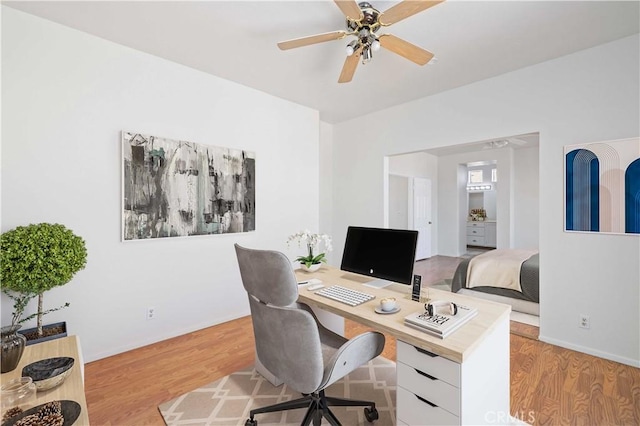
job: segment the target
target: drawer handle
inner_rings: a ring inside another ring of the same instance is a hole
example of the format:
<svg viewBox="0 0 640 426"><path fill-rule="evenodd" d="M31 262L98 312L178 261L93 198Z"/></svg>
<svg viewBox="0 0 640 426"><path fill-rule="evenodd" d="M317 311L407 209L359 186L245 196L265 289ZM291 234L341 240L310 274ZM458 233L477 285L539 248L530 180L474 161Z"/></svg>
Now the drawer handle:
<svg viewBox="0 0 640 426"><path fill-rule="evenodd" d="M477 231L475 230L471 231L474 233L477 233Z"/></svg>
<svg viewBox="0 0 640 426"><path fill-rule="evenodd" d="M425 377L426 377L431 380L438 380L437 378L430 375L419 370L414 368L415 371L419 374Z"/></svg>
<svg viewBox="0 0 640 426"><path fill-rule="evenodd" d="M438 355L423 349L416 347L414 347L417 351L424 354L429 356L433 358L434 357L438 357Z"/></svg>
<svg viewBox="0 0 640 426"><path fill-rule="evenodd" d="M438 408L438 406L423 398L419 396L414 394L419 400L431 406L431 407Z"/></svg>

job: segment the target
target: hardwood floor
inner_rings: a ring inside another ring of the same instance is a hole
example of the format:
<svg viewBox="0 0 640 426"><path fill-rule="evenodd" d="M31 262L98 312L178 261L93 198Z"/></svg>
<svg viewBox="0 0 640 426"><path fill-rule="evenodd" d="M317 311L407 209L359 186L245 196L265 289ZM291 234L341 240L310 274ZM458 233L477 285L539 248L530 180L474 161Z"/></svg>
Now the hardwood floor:
<svg viewBox="0 0 640 426"><path fill-rule="evenodd" d="M85 365L85 389L90 421L93 426L108 425L164 425L163 420L157 408L159 404L253 364L254 360L254 338L250 317L239 319L90 363ZM579 425L640 425L640 369L550 345L537 340L537 328L511 322L511 414L528 423L538 425L574 424ZM437 256L417 263L425 286L451 277L460 259ZM346 320L345 333L348 337L361 333L367 328ZM396 357L395 340L388 337L383 356L394 361Z"/></svg>
<svg viewBox="0 0 640 426"><path fill-rule="evenodd" d="M422 286L434 284L447 278L450 279L454 276L454 273L458 265L462 260L462 258L443 256L434 256L428 259L422 260L415 263L414 270L414 274L421 275L422 277Z"/></svg>
<svg viewBox="0 0 640 426"><path fill-rule="evenodd" d="M239 319L132 351L87 364L85 368L85 388L91 425L164 425L157 405L254 363L252 324L249 317ZM531 424L626 425L640 425L640 369L564 349L535 340L511 334L511 414ZM366 328L347 320L345 333L350 337L361 332ZM395 360L395 341L389 338L383 356Z"/></svg>
<svg viewBox="0 0 640 426"><path fill-rule="evenodd" d="M92 426L111 425L165 425L158 410L157 405L250 365L254 364L254 336L250 317L244 317L239 319L104 359L85 364L85 390L90 422Z"/></svg>
<svg viewBox="0 0 640 426"><path fill-rule="evenodd" d="M575 425L640 425L640 369L569 350L512 334L511 341L511 414L531 424L550 425L570 424Z"/></svg>

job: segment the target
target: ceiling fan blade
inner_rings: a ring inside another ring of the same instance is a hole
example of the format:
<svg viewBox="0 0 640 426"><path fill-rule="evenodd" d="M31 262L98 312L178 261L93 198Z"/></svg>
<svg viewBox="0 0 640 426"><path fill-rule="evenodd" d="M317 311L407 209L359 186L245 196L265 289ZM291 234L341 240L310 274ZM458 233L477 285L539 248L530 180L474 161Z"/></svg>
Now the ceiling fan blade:
<svg viewBox="0 0 640 426"><path fill-rule="evenodd" d="M410 60L419 65L425 65L433 58L434 54L428 51L390 34L384 34L379 37L379 41L381 46L405 58Z"/></svg>
<svg viewBox="0 0 640 426"><path fill-rule="evenodd" d="M350 82L352 79L357 68L362 50L362 48L358 48L352 55L347 57L343 66L338 82L343 83Z"/></svg>
<svg viewBox="0 0 640 426"><path fill-rule="evenodd" d="M333 32L319 34L280 42L276 45L282 50L286 50L305 46L329 41L336 40L344 38L348 34L344 31L337 31Z"/></svg>
<svg viewBox="0 0 640 426"><path fill-rule="evenodd" d="M379 19L381 25L386 26L393 24L416 14L438 4L443 2L445 0L405 0L392 7L382 13Z"/></svg>
<svg viewBox="0 0 640 426"><path fill-rule="evenodd" d="M360 20L363 16L360 8L355 0L334 0L336 4L347 18L353 20Z"/></svg>

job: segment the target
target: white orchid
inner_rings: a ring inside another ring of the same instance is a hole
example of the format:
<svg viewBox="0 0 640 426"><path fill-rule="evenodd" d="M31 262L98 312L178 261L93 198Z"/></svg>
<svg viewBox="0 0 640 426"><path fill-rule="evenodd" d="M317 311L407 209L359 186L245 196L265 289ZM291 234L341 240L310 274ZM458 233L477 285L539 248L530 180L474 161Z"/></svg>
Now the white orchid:
<svg viewBox="0 0 640 426"><path fill-rule="evenodd" d="M287 246L290 246L292 242L296 241L301 248L303 242L306 246L308 251L308 256L300 256L295 260L309 267L314 264L318 264L322 262L326 262L326 253L332 251L332 242L331 237L325 234L312 233L308 229L291 235L287 238ZM325 251L317 255L314 255L314 249L320 249L320 246L324 246Z"/></svg>

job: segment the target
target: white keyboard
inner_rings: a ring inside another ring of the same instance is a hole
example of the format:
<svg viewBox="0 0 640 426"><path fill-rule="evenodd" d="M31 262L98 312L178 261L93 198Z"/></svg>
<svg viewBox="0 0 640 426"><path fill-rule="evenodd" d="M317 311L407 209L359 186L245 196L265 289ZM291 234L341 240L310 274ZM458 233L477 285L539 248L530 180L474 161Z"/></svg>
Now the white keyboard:
<svg viewBox="0 0 640 426"><path fill-rule="evenodd" d="M314 293L331 299L332 299L351 306L356 306L375 298L376 296L337 285L332 285Z"/></svg>

